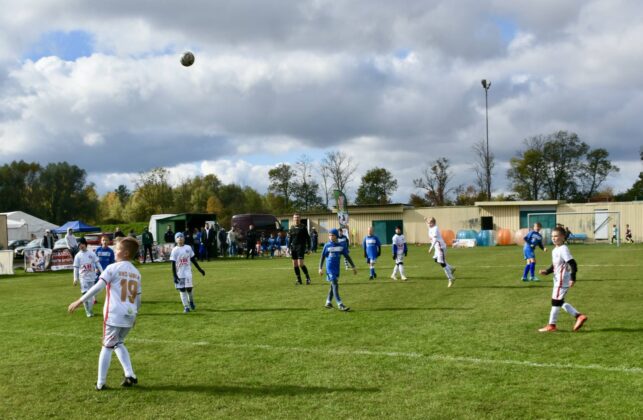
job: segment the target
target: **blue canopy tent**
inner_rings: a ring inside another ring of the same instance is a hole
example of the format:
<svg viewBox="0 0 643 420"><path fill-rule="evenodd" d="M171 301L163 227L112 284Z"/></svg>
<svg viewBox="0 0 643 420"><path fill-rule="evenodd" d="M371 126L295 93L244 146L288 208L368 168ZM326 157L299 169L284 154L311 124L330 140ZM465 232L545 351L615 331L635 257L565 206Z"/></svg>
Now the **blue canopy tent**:
<svg viewBox="0 0 643 420"><path fill-rule="evenodd" d="M102 230L98 227L90 226L79 220L74 221L70 221L66 223L58 228L53 230L57 233L66 233L70 227L74 232L99 232Z"/></svg>

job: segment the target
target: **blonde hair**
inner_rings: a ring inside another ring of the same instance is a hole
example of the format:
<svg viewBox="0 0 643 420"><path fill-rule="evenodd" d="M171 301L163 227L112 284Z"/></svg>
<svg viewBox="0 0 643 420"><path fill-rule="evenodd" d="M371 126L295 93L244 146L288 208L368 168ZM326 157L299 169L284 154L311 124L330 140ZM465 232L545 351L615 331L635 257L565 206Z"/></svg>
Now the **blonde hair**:
<svg viewBox="0 0 643 420"><path fill-rule="evenodd" d="M139 248L139 243L135 238L131 237L120 237L115 239L115 244L120 245L127 255L127 260L131 260L135 258L138 252Z"/></svg>

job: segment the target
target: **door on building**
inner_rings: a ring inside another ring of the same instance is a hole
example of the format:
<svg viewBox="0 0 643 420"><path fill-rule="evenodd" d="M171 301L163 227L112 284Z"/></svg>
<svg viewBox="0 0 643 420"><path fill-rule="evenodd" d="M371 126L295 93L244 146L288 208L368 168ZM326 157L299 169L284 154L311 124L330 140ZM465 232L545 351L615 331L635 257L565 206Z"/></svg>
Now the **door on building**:
<svg viewBox="0 0 643 420"><path fill-rule="evenodd" d="M599 210L595 210L595 214L594 219L595 223L594 232L595 240L605 240L609 239L609 214L606 209L601 209Z"/></svg>
<svg viewBox="0 0 643 420"><path fill-rule="evenodd" d="M392 238L395 233L396 226L400 226L403 228L403 220L380 220L378 221L373 221L374 234L379 238L382 244L391 244Z"/></svg>

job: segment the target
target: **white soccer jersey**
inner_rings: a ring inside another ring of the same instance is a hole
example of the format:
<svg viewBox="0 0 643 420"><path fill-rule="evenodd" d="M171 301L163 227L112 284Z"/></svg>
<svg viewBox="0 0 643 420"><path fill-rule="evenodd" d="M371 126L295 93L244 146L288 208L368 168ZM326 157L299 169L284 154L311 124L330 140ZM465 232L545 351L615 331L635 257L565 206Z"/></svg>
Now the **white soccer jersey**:
<svg viewBox="0 0 643 420"><path fill-rule="evenodd" d="M442 237L441 233L437 225L429 228L428 231L429 240L434 248L434 254L433 258L439 263L445 263L446 251L446 243Z"/></svg>
<svg viewBox="0 0 643 420"><path fill-rule="evenodd" d="M392 245L396 245L396 263L402 263L404 258L404 247L406 243L405 239L403 234L397 235L399 234L395 234L392 238Z"/></svg>
<svg viewBox="0 0 643 420"><path fill-rule="evenodd" d="M571 273L567 262L574 258L566 245L562 245L554 248L552 252L552 261L554 269L554 283L552 297L554 299L563 299L569 287L571 277Z"/></svg>
<svg viewBox="0 0 643 420"><path fill-rule="evenodd" d="M106 299L104 307L104 323L109 326L132 328L138 311L138 304L137 300L142 292L141 280L141 276L139 272L130 261L121 261L113 264L109 265L101 275L99 281L104 281L106 284Z"/></svg>
<svg viewBox="0 0 643 420"><path fill-rule="evenodd" d="M174 261L176 264L176 269L177 277L181 279L192 278L191 259L195 255L193 250L191 246L187 245L177 246L173 248L170 257L170 261Z"/></svg>
<svg viewBox="0 0 643 420"><path fill-rule="evenodd" d="M84 292L90 288L95 283L96 277L95 271L100 264L98 258L94 252L89 250L87 250L78 252L74 258L73 267L78 270L78 274L81 285L81 290Z"/></svg>

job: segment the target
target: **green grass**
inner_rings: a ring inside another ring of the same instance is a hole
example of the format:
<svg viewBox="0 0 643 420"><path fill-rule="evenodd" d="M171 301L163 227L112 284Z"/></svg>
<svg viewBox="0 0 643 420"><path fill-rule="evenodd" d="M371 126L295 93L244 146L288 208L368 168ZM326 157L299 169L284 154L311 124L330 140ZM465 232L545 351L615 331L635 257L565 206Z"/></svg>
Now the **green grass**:
<svg viewBox="0 0 643 420"><path fill-rule="evenodd" d="M82 311L67 315L66 306L80 294L69 273L23 274L0 279L0 418L403 418L640 418L643 408L643 245L620 247L578 245L570 248L579 264L579 280L567 300L590 317L582 332L571 333L572 317L561 312L558 333L544 334L535 331L547 322L550 307L551 279L527 285L519 281L523 264L519 247L449 250L449 261L458 267L455 287L447 289L443 271L426 255L426 248L412 247L405 264L409 282L389 280L392 264L388 247L378 263L379 279L370 283L362 258L356 258L360 272L357 277L342 271L340 293L353 312L322 309L328 285L314 274L312 286L295 286L290 260L232 260L203 263L208 276L196 278L197 311L185 316L170 278L169 264L141 265L144 291L141 315L126 342L140 383L136 388L119 388L123 370L114 356L108 379L109 391L94 392L102 318L87 319ZM539 268L549 265L551 255L538 252ZM318 262L317 255L306 259L312 273Z"/></svg>

